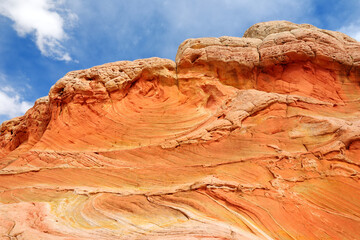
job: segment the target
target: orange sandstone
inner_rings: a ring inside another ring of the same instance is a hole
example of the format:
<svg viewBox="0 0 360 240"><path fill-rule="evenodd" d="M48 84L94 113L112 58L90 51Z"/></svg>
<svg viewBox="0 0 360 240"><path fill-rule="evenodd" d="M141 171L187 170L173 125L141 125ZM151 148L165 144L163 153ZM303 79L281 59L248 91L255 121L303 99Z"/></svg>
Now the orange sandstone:
<svg viewBox="0 0 360 240"><path fill-rule="evenodd" d="M360 217L360 43L341 33L319 29L310 25L276 21L256 24L246 31L243 38L230 37L189 39L180 45L175 61L156 58L110 63L88 69L68 73L51 88L48 97L40 98L24 116L4 122L0 128L0 239L244 239L360 239Z"/></svg>

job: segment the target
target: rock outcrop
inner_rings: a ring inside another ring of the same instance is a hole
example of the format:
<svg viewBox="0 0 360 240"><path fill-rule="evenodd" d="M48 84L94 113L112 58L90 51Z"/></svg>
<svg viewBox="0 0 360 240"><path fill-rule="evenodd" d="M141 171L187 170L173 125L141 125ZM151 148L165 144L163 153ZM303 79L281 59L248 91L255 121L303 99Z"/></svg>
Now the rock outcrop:
<svg viewBox="0 0 360 240"><path fill-rule="evenodd" d="M342 33L318 29L311 25L278 21L256 24L246 31L243 38L230 37L189 39L180 45L175 61L157 58L110 63L88 69L68 73L51 88L48 97L40 98L24 116L4 122L0 128L0 239L244 239L360 239L360 43Z"/></svg>

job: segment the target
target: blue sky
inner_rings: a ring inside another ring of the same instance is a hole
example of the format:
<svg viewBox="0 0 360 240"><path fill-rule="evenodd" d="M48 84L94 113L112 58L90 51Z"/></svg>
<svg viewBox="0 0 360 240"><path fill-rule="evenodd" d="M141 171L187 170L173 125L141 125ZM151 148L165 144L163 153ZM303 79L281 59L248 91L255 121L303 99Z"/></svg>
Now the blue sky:
<svg viewBox="0 0 360 240"><path fill-rule="evenodd" d="M174 59L179 44L187 38L231 36L241 37L246 29L258 22L274 20L286 20L298 23L309 23L320 28L342 31L360 41L360 0L220 0L64 0L0 0L0 122L22 115L34 102L37 98L47 95L51 86L69 71L87 68L108 62L153 57L153 56Z"/></svg>

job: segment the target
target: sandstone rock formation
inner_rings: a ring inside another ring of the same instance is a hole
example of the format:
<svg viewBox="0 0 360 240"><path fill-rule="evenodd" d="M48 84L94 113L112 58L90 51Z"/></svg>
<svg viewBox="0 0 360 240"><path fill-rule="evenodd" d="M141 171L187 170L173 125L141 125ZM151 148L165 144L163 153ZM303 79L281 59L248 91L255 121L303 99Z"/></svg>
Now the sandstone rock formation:
<svg viewBox="0 0 360 240"><path fill-rule="evenodd" d="M230 37L189 39L180 45L175 61L156 58L110 63L88 69L68 73L51 88L49 96L39 99L25 115L3 123L0 128L0 239L53 239L64 240L89 239L360 239L360 43L341 33L319 29L311 25L278 21L256 24L247 30L243 38Z"/></svg>

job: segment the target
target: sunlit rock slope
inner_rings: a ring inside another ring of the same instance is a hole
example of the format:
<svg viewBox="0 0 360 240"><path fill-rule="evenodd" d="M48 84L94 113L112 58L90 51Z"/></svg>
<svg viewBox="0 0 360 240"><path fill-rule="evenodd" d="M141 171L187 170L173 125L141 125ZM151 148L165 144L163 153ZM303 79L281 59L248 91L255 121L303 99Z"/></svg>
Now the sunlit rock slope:
<svg viewBox="0 0 360 240"><path fill-rule="evenodd" d="M0 128L0 239L53 239L57 240L118 239L360 239L360 43L342 33L324 30L305 24L299 25L283 21L256 24L246 31L243 38L231 37L188 39L180 45L175 61L157 58L116 62L68 73L50 89L49 96L39 99L25 115L3 123Z"/></svg>

